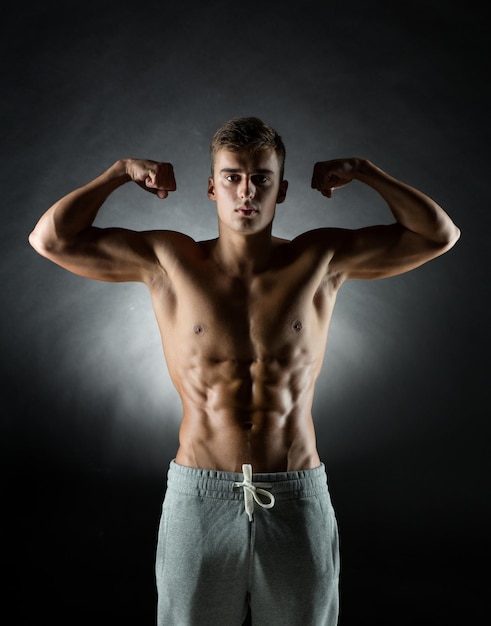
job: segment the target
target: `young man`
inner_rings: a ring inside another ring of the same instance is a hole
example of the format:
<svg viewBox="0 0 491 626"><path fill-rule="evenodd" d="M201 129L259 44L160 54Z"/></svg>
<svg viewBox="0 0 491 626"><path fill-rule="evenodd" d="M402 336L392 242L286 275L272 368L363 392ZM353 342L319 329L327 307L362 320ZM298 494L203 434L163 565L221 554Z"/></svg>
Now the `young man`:
<svg viewBox="0 0 491 626"><path fill-rule="evenodd" d="M332 626L337 623L339 562L336 522L328 491L325 469L317 453L312 410L315 383L322 366L329 324L338 290L345 280L382 278L406 272L450 250L461 233L443 209L425 194L396 179L363 158L348 158L316 163L311 185L329 198L335 190L356 179L377 191L393 215L394 223L355 230L325 228L309 231L289 241L271 235L276 205L284 201L288 185L283 176L285 149L280 135L257 118L237 118L227 123L212 137L212 173L208 182L208 197L217 204L218 238L197 242L185 234L163 230L142 232L93 226L94 219L109 194L131 180L163 199L176 188L172 164L123 158L95 179L58 200L41 218L30 236L30 243L42 255L70 271L95 280L144 282L150 291L170 375L183 403L183 414L176 457L170 466L157 547L158 618L160 626L237 626L243 623L249 604L254 626Z"/></svg>

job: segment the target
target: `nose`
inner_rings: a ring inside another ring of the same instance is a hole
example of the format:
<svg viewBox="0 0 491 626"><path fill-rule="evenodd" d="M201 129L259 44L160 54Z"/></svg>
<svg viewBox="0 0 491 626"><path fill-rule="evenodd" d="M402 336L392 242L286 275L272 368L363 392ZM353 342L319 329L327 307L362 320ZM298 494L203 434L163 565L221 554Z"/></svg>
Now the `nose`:
<svg viewBox="0 0 491 626"><path fill-rule="evenodd" d="M256 189L250 178L248 176L244 176L239 186L239 195L241 199L250 199L254 198Z"/></svg>

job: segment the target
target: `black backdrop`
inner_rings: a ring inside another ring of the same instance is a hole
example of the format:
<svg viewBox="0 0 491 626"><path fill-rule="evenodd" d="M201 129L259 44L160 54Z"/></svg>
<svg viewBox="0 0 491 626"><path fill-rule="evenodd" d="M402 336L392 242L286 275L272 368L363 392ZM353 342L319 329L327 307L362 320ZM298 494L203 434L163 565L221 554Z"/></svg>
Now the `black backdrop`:
<svg viewBox="0 0 491 626"><path fill-rule="evenodd" d="M180 405L167 375L148 295L142 285L97 283L73 276L40 257L28 246L27 236L40 215L58 197L95 176L119 157L136 156L173 162L179 190L163 203L129 185L113 194L96 223L142 229L169 227L202 239L216 236L215 206L206 198L209 138L220 123L236 115L259 115L280 131L287 145L286 176L291 183L286 203L278 207L275 234L289 238L308 228L327 225L354 227L391 219L373 192L355 183L328 201L309 188L313 162L341 156L361 155L428 193L444 206L462 229L462 238L452 252L404 276L373 282L354 281L342 287L334 317L315 407L319 451L327 467L341 534L342 564L341 624L445 624L455 616L461 624L477 624L484 613L486 584L479 563L487 560L489 517L488 427L489 279L489 51L486 21L476 5L432 0L407 3L356 0L346 3L315 0L231 3L217 0L189 6L183 2L49 1L4 10L2 25L2 297L1 320L3 510L7 606L16 612L10 623L152 625L154 618L153 556L166 469L176 450Z"/></svg>

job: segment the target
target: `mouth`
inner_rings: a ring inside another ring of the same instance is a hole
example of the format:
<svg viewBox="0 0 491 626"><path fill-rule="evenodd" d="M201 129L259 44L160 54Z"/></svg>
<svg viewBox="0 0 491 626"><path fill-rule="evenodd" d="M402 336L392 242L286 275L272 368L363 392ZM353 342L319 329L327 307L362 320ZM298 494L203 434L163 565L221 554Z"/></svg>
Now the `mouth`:
<svg viewBox="0 0 491 626"><path fill-rule="evenodd" d="M259 212L256 208L249 205L240 205L236 210L236 212L240 215L244 217L251 217L257 214Z"/></svg>

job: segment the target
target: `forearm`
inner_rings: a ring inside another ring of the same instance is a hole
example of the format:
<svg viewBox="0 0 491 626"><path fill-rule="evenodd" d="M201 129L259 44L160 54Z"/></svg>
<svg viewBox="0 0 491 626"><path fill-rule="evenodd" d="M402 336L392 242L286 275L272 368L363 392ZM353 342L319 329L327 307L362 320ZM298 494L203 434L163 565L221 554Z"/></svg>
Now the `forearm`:
<svg viewBox="0 0 491 626"><path fill-rule="evenodd" d="M92 225L103 203L113 191L132 179L126 172L125 161L121 160L115 163L102 174L87 184L70 192L52 205L41 217L29 237L30 244L38 250L49 248L71 241Z"/></svg>
<svg viewBox="0 0 491 626"><path fill-rule="evenodd" d="M430 240L440 244L455 243L461 232L448 215L438 204L425 194L407 184L402 182L388 174L367 160L357 158L357 164L353 171L354 178L368 185L378 192L387 203L397 222L406 228Z"/></svg>

